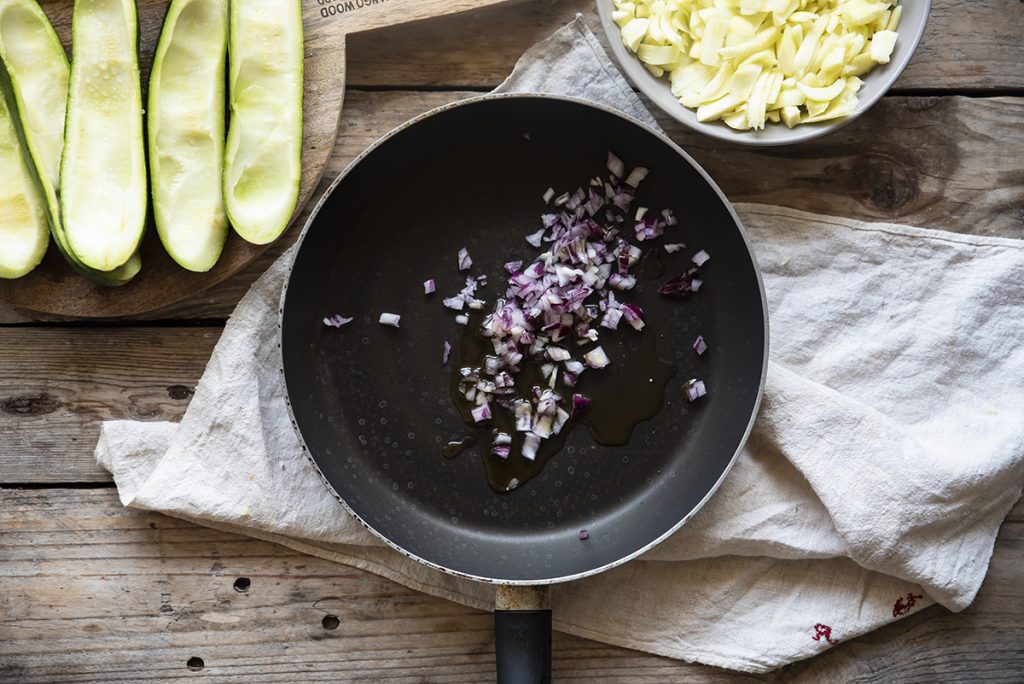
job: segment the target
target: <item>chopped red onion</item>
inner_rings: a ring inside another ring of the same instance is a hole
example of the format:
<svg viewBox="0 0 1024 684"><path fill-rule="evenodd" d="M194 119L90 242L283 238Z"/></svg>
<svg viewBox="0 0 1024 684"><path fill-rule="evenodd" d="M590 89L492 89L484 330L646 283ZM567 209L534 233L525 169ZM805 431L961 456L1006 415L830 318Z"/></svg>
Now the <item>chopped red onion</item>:
<svg viewBox="0 0 1024 684"><path fill-rule="evenodd" d="M591 404L591 399L581 394L572 394L572 410L571 417L577 418L588 410Z"/></svg>
<svg viewBox="0 0 1024 684"><path fill-rule="evenodd" d="M516 431L523 433L522 457L535 460L541 442L558 434L571 419L585 412L591 400L580 393L564 398L556 389L575 386L581 373L590 368L605 368L611 361L600 345L583 354L575 349L599 341L598 326L616 330L623 319L638 331L645 326L643 311L633 303L619 301L615 295L637 288L637 276L629 272L642 256L641 248L620 237L631 215L637 240L649 241L662 235L666 226L677 224L674 214L666 210L652 217L648 207L633 208L637 185L649 174L645 167L634 168L625 179L625 165L614 153L608 153L609 181L594 178L588 186L558 195L552 187L544 193L544 201L554 209L541 217L541 227L525 239L540 252L530 264L520 260L506 262L507 282L505 293L494 299L478 330L494 349L481 360L481 367L460 369L459 393L472 405L475 422L492 419L492 403L514 414ZM475 291L487 281L481 276L470 276L461 292L442 301L445 307L458 312L483 309L485 302ZM695 292L700 286L693 269L664 284L660 290L676 297ZM516 389L516 377L527 363L538 363L543 377L525 396ZM494 432L493 455L509 458L511 439L506 433ZM459 253L460 271L473 266L465 247ZM459 312L455 322L468 325L468 315ZM679 243L665 246L669 254L684 247Z"/></svg>
<svg viewBox="0 0 1024 684"><path fill-rule="evenodd" d="M687 395L688 400L692 402L698 399L698 398L706 396L707 392L705 384L703 381L696 379L692 379L684 385Z"/></svg>
<svg viewBox="0 0 1024 684"><path fill-rule="evenodd" d="M449 360L452 348L449 342L445 339L443 346L443 352L442 357L443 365L447 364Z"/></svg>
<svg viewBox="0 0 1024 684"><path fill-rule="evenodd" d="M621 159L620 159L613 153L609 151L607 154L607 167L611 174L617 178L622 178L625 171L625 166Z"/></svg>
<svg viewBox="0 0 1024 684"><path fill-rule="evenodd" d="M583 359L591 368L598 369L606 367L610 362L610 360L602 347L599 346L583 355Z"/></svg>
<svg viewBox="0 0 1024 684"><path fill-rule="evenodd" d="M470 411L475 422L483 422L491 419L492 415L490 409L489 404L483 403Z"/></svg>
<svg viewBox="0 0 1024 684"><path fill-rule="evenodd" d="M386 312L381 314L378 321L380 324L398 328L401 315Z"/></svg>
<svg viewBox="0 0 1024 684"><path fill-rule="evenodd" d="M328 327L339 328L347 324L352 322L355 318L344 317L339 314L333 314L323 319L323 325Z"/></svg>
<svg viewBox="0 0 1024 684"><path fill-rule="evenodd" d="M579 532L579 539L582 540L587 540L589 537L589 533L587 529L581 529Z"/></svg>
<svg viewBox="0 0 1024 684"><path fill-rule="evenodd" d="M640 241L655 239L663 234L663 223L654 219L641 219L636 222L634 226L634 230L637 240Z"/></svg>
<svg viewBox="0 0 1024 684"><path fill-rule="evenodd" d="M700 250L700 251L693 255L692 260L698 267L703 265L710 259L710 255L704 250Z"/></svg>
<svg viewBox="0 0 1024 684"><path fill-rule="evenodd" d="M693 348L698 355L703 355L707 349L707 345L703 336L698 335L693 344Z"/></svg>
<svg viewBox="0 0 1024 684"><path fill-rule="evenodd" d="M649 172L648 168L642 167L636 167L631 171L629 175L625 180L625 184L634 188L635 188L645 179Z"/></svg>
<svg viewBox="0 0 1024 684"><path fill-rule="evenodd" d="M526 239L528 243L535 247L540 247L541 243L545 230L546 229L542 228L541 229L532 234L527 236Z"/></svg>
<svg viewBox="0 0 1024 684"><path fill-rule="evenodd" d="M677 225L678 221L674 213L670 208L665 208L667 209L663 209L661 213L664 219L666 226L672 226Z"/></svg>
<svg viewBox="0 0 1024 684"><path fill-rule="evenodd" d="M460 297L450 297L442 300L442 304L447 308L459 311L463 309L466 303L464 299Z"/></svg>
<svg viewBox="0 0 1024 684"><path fill-rule="evenodd" d="M558 362L567 361L571 359L571 353L567 350L561 347L549 346L546 351L548 357L553 361Z"/></svg>
<svg viewBox="0 0 1024 684"><path fill-rule="evenodd" d="M622 309L608 309L605 313L600 324L601 326L612 330L616 330L623 314Z"/></svg>
<svg viewBox="0 0 1024 684"><path fill-rule="evenodd" d="M685 243L666 243L664 246L665 251L670 254L677 252L685 248Z"/></svg>
<svg viewBox="0 0 1024 684"><path fill-rule="evenodd" d="M661 285L658 290L659 294L670 297L677 298L681 298L694 293L698 291L701 283L702 282L694 278L697 272L697 268L692 268L687 271L671 278Z"/></svg>
<svg viewBox="0 0 1024 684"><path fill-rule="evenodd" d="M643 319L643 310L638 306L631 303L623 303L621 306L623 316L630 325L636 330L640 330L644 327L645 323Z"/></svg>
<svg viewBox="0 0 1024 684"><path fill-rule="evenodd" d="M527 433L525 436L521 451L523 457L531 461L535 460L540 443L541 437L533 433Z"/></svg>
<svg viewBox="0 0 1024 684"><path fill-rule="evenodd" d="M436 292L436 283L434 279L429 279L423 283L424 291L425 294L431 294Z"/></svg>

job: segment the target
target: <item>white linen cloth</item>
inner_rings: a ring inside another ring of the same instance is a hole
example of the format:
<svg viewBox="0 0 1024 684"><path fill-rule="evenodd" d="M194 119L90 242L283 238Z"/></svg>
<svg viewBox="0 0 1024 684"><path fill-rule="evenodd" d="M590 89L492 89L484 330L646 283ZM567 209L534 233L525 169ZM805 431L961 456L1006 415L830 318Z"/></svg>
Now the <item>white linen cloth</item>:
<svg viewBox="0 0 1024 684"><path fill-rule="evenodd" d="M1024 242L878 223L870 224L776 207L737 205L762 268L771 319L771 359L762 407L749 443L719 491L687 525L647 555L603 574L551 588L556 629L618 645L737 670L763 672L812 655L936 602L958 612L970 604L983 581L999 525L1021 493L1024 465ZM95 455L113 475L123 503L286 545L306 553L363 568L425 592L486 610L493 607L493 588L433 571L383 545L343 510L299 448L286 410L278 367L276 324L280 290L294 251L289 250L254 285L231 316L181 423L122 421L105 422ZM580 18L527 52L501 90L569 93L613 106L653 125L651 118Z"/></svg>

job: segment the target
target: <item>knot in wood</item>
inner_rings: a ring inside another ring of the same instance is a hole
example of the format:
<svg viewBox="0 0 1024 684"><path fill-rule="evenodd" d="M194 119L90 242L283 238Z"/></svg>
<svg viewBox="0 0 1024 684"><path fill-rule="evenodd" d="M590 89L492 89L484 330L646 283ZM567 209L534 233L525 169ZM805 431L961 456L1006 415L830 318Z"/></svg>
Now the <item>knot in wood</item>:
<svg viewBox="0 0 1024 684"><path fill-rule="evenodd" d="M61 406L61 402L54 396L44 392L33 395L25 395L7 398L0 403L0 412L13 415L32 416L46 415L55 411Z"/></svg>
<svg viewBox="0 0 1024 684"><path fill-rule="evenodd" d="M889 212L894 212L906 206L916 198L919 192L917 173L912 162L906 163L893 156L874 153L859 158L854 165L853 174L859 186L861 197L872 205Z"/></svg>

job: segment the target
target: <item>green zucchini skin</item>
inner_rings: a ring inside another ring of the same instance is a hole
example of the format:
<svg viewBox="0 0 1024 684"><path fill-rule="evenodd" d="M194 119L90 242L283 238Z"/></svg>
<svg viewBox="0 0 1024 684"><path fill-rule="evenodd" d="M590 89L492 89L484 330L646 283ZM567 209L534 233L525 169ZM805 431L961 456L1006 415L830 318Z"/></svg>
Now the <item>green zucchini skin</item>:
<svg viewBox="0 0 1024 684"><path fill-rule="evenodd" d="M226 145L223 185L225 207L232 227L244 239L255 244L267 244L279 237L288 226L297 205L301 180L302 114L304 59L302 9L300 0L233 0L230 4L229 40L229 99L231 116Z"/></svg>
<svg viewBox="0 0 1024 684"><path fill-rule="evenodd" d="M57 199L53 186L57 180L62 146L68 69L68 62L62 46L49 21L35 0L0 0L0 86L4 100L5 165L8 173L16 173L22 182L32 186L35 191L23 188L21 200L35 207L37 199L45 203L43 225L36 225L35 247L21 266L15 270L10 263L0 267L0 277L19 277L31 271L41 260L48 244L48 234L52 225L51 217L57 214ZM15 177L5 178L4 198L0 207L10 221L19 201L10 195L16 184ZM37 233L45 225L47 234Z"/></svg>
<svg viewBox="0 0 1024 684"><path fill-rule="evenodd" d="M7 74L0 63L0 90L0 189L0 278L11 279L22 277L32 271L41 261L47 249L49 234L45 201L40 189L34 164L25 147Z"/></svg>
<svg viewBox="0 0 1024 684"><path fill-rule="evenodd" d="M154 219L158 234L169 255L181 266L191 271L204 272L213 267L221 254L228 232L228 221L224 206L221 185L225 139L225 80L228 22L228 0L171 0L154 58L149 84L147 123L150 181Z"/></svg>
<svg viewBox="0 0 1024 684"><path fill-rule="evenodd" d="M70 66L61 43L48 19L35 0L0 0L0 84L8 98L9 110L16 113L14 124L22 146L31 161L30 176L45 202L46 222L58 250L73 269L96 284L112 286L124 284L137 274L141 266L141 259L137 253L123 266L108 272L91 269L83 264L70 252L62 227L58 191L64 136L67 95Z"/></svg>
<svg viewBox="0 0 1024 684"><path fill-rule="evenodd" d="M75 0L72 24L73 55L70 78L60 185L63 243L74 260L93 271L109 273L133 260L141 242L146 223L148 197L140 81L137 56L138 30L134 0Z"/></svg>

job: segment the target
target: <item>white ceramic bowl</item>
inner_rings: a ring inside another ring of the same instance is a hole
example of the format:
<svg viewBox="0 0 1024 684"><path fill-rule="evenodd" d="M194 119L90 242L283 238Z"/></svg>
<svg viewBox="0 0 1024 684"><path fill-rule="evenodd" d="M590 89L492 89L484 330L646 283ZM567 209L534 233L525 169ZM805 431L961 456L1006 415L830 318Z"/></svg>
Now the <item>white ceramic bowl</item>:
<svg viewBox="0 0 1024 684"><path fill-rule="evenodd" d="M858 94L858 105L851 114L843 118L812 124L801 124L791 129L782 124L767 123L764 129L759 131L737 131L718 121L703 123L697 120L695 111L685 107L671 94L668 78L655 78L623 44L619 28L612 19L613 0L597 0L601 22L615 57L623 71L636 87L661 109L683 124L701 133L724 141L757 146L771 146L791 144L809 140L822 136L845 125L866 111L886 93L909 62L923 35L929 14L931 0L900 0L903 12L898 29L899 36L889 63L877 66L862 77L864 84Z"/></svg>

